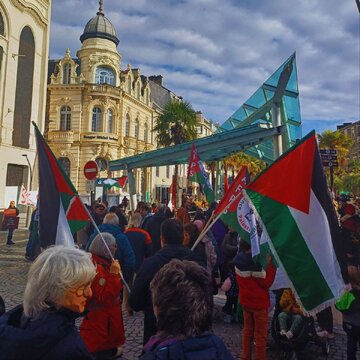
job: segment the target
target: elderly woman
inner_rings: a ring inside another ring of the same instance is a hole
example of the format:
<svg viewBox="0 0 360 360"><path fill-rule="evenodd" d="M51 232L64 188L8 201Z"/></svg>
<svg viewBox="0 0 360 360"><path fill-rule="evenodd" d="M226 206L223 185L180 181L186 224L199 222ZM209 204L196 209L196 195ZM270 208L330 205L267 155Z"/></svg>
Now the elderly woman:
<svg viewBox="0 0 360 360"><path fill-rule="evenodd" d="M155 276L150 285L152 296L154 312L157 320L157 334L151 338L144 347L144 353L139 359L144 360L161 359L163 360L180 359L233 360L233 358L226 348L221 339L211 333L213 303L212 286L211 276L205 268L192 261L174 259L160 269Z"/></svg>
<svg viewBox="0 0 360 360"><path fill-rule="evenodd" d="M81 325L80 329L80 333L88 349L94 355L96 359L106 359L122 355L122 346L125 341L125 335L122 314L120 294L122 287L122 282L120 276L120 266L118 261L113 259L116 249L116 242L114 237L108 233L97 234L89 248L92 258L97 270L97 274L91 286L93 294L92 298L88 300L86 308L88 312Z"/></svg>
<svg viewBox="0 0 360 360"><path fill-rule="evenodd" d="M0 317L0 354L9 360L14 359L50 359L54 360L67 359L93 359L75 327L75 320L85 309L86 301L92 294L91 283L96 274L96 270L89 254L73 247L55 246L49 248L39 255L30 268L23 303Z"/></svg>

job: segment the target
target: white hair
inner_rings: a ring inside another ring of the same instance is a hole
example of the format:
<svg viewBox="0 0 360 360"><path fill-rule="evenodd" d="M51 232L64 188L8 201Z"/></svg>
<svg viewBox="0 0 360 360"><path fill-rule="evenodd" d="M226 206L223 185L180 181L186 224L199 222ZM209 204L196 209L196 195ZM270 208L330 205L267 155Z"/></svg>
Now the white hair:
<svg viewBox="0 0 360 360"><path fill-rule="evenodd" d="M142 221L142 217L140 213L134 213L131 218L129 227L140 227Z"/></svg>
<svg viewBox="0 0 360 360"><path fill-rule="evenodd" d="M104 217L103 222L103 224L106 224L119 225L119 220L118 216L114 213L109 213Z"/></svg>
<svg viewBox="0 0 360 360"><path fill-rule="evenodd" d="M54 306L58 308L60 302L69 290L82 286L91 282L96 274L96 269L91 259L91 255L77 248L63 245L50 247L40 254L31 266L28 275L28 280L25 288L23 305L25 316L32 318L36 318L41 312Z"/></svg>
<svg viewBox="0 0 360 360"><path fill-rule="evenodd" d="M89 247L89 252L100 257L110 260L111 258L110 251L109 253L109 248L114 245L116 241L113 235L109 233L104 232L95 236Z"/></svg>

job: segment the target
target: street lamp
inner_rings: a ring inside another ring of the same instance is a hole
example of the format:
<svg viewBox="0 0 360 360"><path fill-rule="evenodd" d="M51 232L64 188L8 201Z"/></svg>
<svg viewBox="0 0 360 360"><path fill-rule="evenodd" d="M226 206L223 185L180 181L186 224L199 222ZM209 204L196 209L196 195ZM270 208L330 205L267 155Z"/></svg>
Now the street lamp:
<svg viewBox="0 0 360 360"><path fill-rule="evenodd" d="M25 157L28 164L29 169L30 173L30 178L29 191L33 190L32 189L33 173L33 171L30 162L28 158L27 154L22 154L23 157ZM30 206L28 206L27 211L26 222L26 226L29 226L30 210Z"/></svg>
<svg viewBox="0 0 360 360"><path fill-rule="evenodd" d="M25 157L29 167L30 173L30 186L29 191L32 190L33 173L33 171L29 160L27 154L22 154L23 157Z"/></svg>

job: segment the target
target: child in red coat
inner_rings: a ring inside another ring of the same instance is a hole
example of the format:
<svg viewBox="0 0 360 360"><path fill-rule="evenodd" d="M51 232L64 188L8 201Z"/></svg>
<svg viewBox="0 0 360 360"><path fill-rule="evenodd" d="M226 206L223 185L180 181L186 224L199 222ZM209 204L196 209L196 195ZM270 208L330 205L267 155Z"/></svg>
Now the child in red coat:
<svg viewBox="0 0 360 360"><path fill-rule="evenodd" d="M120 266L117 260L111 260L109 249L114 256L116 249L116 243L114 237L108 233L103 233L102 235L108 247L108 250L99 234L95 237L89 249L92 254L93 261L97 269L97 274L92 283L91 287L93 294L92 298L88 300L86 308L88 312L80 327L80 333L89 351L94 354L96 359L103 359L122 355L122 346L125 341L125 334L122 315L120 292L123 286L120 276Z"/></svg>
<svg viewBox="0 0 360 360"><path fill-rule="evenodd" d="M242 360L251 360L251 345L253 338L255 341L255 360L266 360L266 345L268 326L268 309L270 305L269 293L269 289L273 282L275 277L276 270L274 266L271 262L271 257L268 255L266 271L258 264L254 263L251 252L251 247L244 240L240 240L240 248L241 252L234 259L236 274L236 279L238 284L240 304L242 305L244 318L244 324L242 346Z"/></svg>

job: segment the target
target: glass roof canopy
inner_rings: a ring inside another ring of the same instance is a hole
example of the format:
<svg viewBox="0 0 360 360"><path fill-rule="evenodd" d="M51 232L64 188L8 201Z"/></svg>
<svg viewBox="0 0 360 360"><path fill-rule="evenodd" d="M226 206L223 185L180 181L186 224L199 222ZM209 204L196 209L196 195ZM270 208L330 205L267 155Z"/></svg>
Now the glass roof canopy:
<svg viewBox="0 0 360 360"><path fill-rule="evenodd" d="M243 105L221 125L217 132L223 132L230 131L236 128L240 128L254 124L266 124L271 127L272 125L272 117L271 110L275 93L279 82L280 76L284 69L292 63L292 70L283 95L280 107L282 123L286 126L286 131L283 137L283 148L285 150L292 146L296 141L302 137L300 108L296 62L295 52L279 67ZM274 160L273 144L272 140L267 140L259 144L246 150L245 153L260 159L270 162Z"/></svg>
<svg viewBox="0 0 360 360"><path fill-rule="evenodd" d="M273 136L277 134L282 134L284 151L294 144L296 140L301 139L301 122L295 53L288 58L232 116L222 124L215 134L178 145L160 149L121 159L110 161L109 171L128 170L142 167L171 165L188 163L192 143L196 144L197 150L202 161L214 161L221 160L237 152L243 151L250 155L270 163L274 160ZM272 108L274 104L274 96L278 97L280 106L281 126L273 127L272 118ZM285 88L280 89L281 75L291 66L291 74L284 84Z"/></svg>

